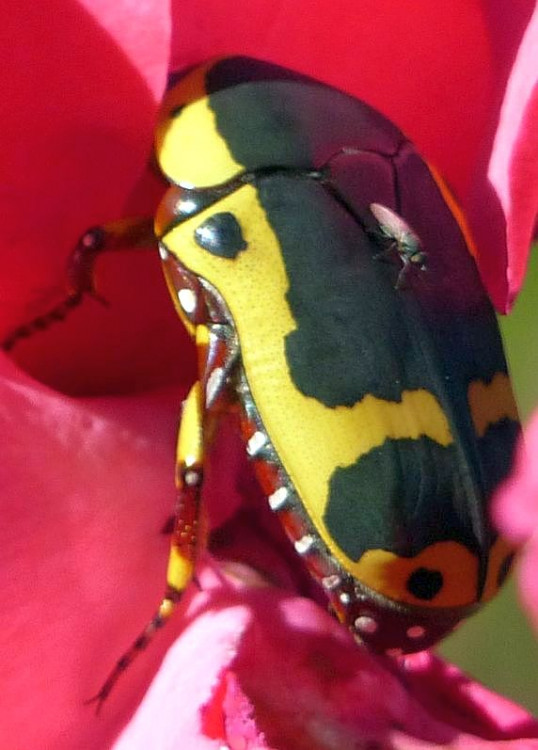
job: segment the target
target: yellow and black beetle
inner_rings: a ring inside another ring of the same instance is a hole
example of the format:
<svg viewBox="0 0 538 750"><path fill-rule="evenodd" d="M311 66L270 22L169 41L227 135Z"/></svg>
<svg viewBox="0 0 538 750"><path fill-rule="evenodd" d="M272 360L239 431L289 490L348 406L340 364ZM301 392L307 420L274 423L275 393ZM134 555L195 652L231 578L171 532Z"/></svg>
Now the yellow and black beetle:
<svg viewBox="0 0 538 750"><path fill-rule="evenodd" d="M179 508L172 540L167 591L158 613L97 695L103 701L121 670L169 615L193 574L197 551L197 526L205 440L223 409L240 407L245 445L268 499L306 565L325 590L332 608L357 639L381 653L398 654L428 648L497 591L510 566L512 551L491 527L487 507L493 491L509 470L519 427L497 323L476 269L471 242L459 210L443 182L396 127L369 106L333 88L271 64L239 57L210 62L174 80L166 97L156 135L156 160L172 185L163 200L155 224L167 282L179 314L199 348L199 377L184 406L178 449ZM92 233L84 241L91 249Z"/></svg>
<svg viewBox="0 0 538 750"><path fill-rule="evenodd" d="M195 69L174 86L167 97L157 136L157 156L163 172L173 184L157 216L157 228L166 275L181 318L209 353L203 360L197 410L203 426L219 396L237 400L242 407L246 448L260 474L272 508L282 519L300 555L323 586L337 615L359 638L377 650L394 653L418 651L434 643L498 588L508 569L511 552L489 525L487 504L493 490L509 469L518 423L496 321L470 253L468 234L445 186L396 127L369 106L327 86L264 63L235 57ZM422 271L409 266L402 281L398 251L390 264L381 262L380 251L393 237L397 252L406 226Z"/></svg>

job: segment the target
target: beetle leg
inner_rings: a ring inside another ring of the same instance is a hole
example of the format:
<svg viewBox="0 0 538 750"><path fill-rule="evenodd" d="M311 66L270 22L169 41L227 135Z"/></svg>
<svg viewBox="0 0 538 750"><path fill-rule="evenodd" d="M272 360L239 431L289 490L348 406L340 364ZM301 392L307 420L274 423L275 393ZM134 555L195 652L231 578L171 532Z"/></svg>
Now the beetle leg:
<svg viewBox="0 0 538 750"><path fill-rule="evenodd" d="M95 264L99 256L110 251L155 246L155 239L153 229L153 219L145 218L141 219L127 219L88 229L79 240L69 258L67 268L67 294L60 302L44 313L17 327L6 336L0 345L3 350L9 351L22 339L27 338L65 319L73 309L79 306L85 296L90 296L106 305L106 300L97 293L95 286Z"/></svg>
<svg viewBox="0 0 538 750"><path fill-rule="evenodd" d="M124 671L128 668L141 651L147 647L158 630L163 626L173 613L183 593L193 578L195 564L200 544L200 495L203 472L202 468L204 448L202 425L203 412L202 386L197 382L192 387L184 403L178 437L176 481L178 493L175 518L171 541L167 573L165 594L156 612L146 626L127 651L122 655L97 693L86 703L96 703L98 713Z"/></svg>
<svg viewBox="0 0 538 750"><path fill-rule="evenodd" d="M161 628L174 612L185 590L194 577L195 567L199 552L206 542L201 520L201 493L205 447L208 440L208 424L205 418L208 411L217 412L221 397L225 392L229 377L237 358L238 349L236 340L226 324L197 325L194 330L200 365L201 378L192 387L183 405L176 452L176 472L177 502L172 531L164 597L154 615L138 637L118 661L99 691L88 703L96 702L98 712L123 672L127 669L139 653L147 647L157 630Z"/></svg>

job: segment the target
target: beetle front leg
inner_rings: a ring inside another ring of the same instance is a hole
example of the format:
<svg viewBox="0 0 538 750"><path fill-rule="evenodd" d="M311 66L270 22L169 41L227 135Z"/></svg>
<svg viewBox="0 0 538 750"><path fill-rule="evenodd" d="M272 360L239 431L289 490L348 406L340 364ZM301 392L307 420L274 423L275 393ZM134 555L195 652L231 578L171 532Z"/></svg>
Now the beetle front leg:
<svg viewBox="0 0 538 750"><path fill-rule="evenodd" d="M155 634L166 622L174 612L184 591L193 578L196 561L201 544L200 535L200 499L203 474L204 444L202 424L204 408L200 383L196 382L192 387L184 403L178 437L176 478L177 490L177 505L168 563L165 594L156 612L141 633L117 662L99 691L86 703L96 703L98 713L121 676L139 654L149 645Z"/></svg>
<svg viewBox="0 0 538 750"><path fill-rule="evenodd" d="M153 227L153 218L144 217L117 221L88 229L79 239L69 258L66 271L67 281L67 289L64 298L50 309L12 330L3 340L0 345L4 351L10 351L18 342L50 327L66 318L72 310L78 307L86 296L90 296L104 304L108 303L96 292L95 277L95 265L98 257L111 251L155 247L155 238Z"/></svg>

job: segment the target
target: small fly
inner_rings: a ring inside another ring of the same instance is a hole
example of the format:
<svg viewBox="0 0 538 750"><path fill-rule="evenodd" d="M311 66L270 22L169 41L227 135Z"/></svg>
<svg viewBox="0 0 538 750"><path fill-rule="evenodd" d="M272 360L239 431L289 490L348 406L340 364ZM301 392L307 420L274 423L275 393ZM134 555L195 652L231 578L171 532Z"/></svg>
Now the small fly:
<svg viewBox="0 0 538 750"><path fill-rule="evenodd" d="M369 207L371 212L377 221L384 239L390 240L389 246L373 257L377 259L386 257L396 250L403 264L398 276L395 286L397 290L403 288L405 279L412 266L416 267L422 271L426 270L427 254L422 248L422 243L417 235L405 220L391 209L379 203L372 203Z"/></svg>

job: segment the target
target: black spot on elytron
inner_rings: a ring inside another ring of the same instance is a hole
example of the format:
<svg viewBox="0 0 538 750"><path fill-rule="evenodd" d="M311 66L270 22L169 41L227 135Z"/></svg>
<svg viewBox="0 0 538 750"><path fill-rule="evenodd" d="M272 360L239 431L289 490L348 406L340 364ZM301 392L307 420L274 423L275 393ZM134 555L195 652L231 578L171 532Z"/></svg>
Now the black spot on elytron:
<svg viewBox="0 0 538 750"><path fill-rule="evenodd" d="M408 592L418 599L426 601L430 601L441 591L443 584L443 577L440 571L419 567L408 578L406 586Z"/></svg>
<svg viewBox="0 0 538 750"><path fill-rule="evenodd" d="M221 212L212 215L197 227L194 233L194 237L197 244L204 249L216 256L231 259L237 258L238 253L246 249L247 244L243 236L241 227L235 216L231 213L227 212Z"/></svg>
<svg viewBox="0 0 538 750"><path fill-rule="evenodd" d="M503 585L510 571L515 557L514 553L509 553L505 558L500 566L497 578L497 586L500 587Z"/></svg>
<svg viewBox="0 0 538 750"><path fill-rule="evenodd" d="M443 446L424 436L417 438L390 439L369 451L350 466L336 468L330 480L324 521L335 543L352 561L358 561L367 550L383 549L404 557L413 557L433 543L447 541L460 543L479 557L487 560L489 544L484 548L484 539L488 538L486 517L479 523L471 511L476 505L477 500L468 485L464 467L460 463L458 450L455 445Z"/></svg>

